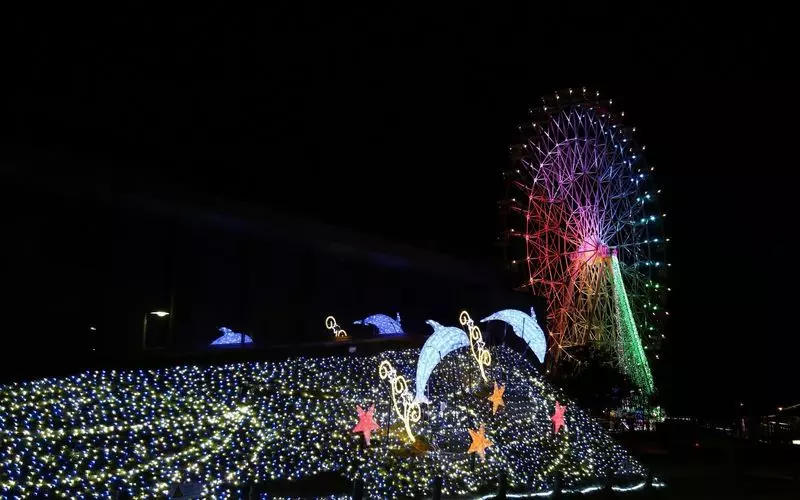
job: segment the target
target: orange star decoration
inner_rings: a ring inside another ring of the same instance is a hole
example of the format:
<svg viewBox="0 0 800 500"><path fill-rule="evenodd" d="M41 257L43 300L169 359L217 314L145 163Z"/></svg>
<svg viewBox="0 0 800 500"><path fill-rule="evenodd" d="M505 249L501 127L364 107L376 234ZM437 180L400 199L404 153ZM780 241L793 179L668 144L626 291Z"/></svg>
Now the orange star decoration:
<svg viewBox="0 0 800 500"><path fill-rule="evenodd" d="M379 428L379 425L374 421L373 417L375 409L374 404L366 412L362 407L357 405L358 418L359 420L357 424L353 429L354 433L362 432L367 446L369 446L371 433Z"/></svg>
<svg viewBox="0 0 800 500"><path fill-rule="evenodd" d="M505 386L500 386L498 387L497 383L494 383L494 390L492 395L487 399L493 403L493 416L500 406L506 406L502 398L503 397Z"/></svg>
<svg viewBox="0 0 800 500"><path fill-rule="evenodd" d="M477 453L485 462L485 449L493 445L493 444L485 435L484 425L482 423L479 430L468 429L469 432L472 439L472 442L467 453Z"/></svg>

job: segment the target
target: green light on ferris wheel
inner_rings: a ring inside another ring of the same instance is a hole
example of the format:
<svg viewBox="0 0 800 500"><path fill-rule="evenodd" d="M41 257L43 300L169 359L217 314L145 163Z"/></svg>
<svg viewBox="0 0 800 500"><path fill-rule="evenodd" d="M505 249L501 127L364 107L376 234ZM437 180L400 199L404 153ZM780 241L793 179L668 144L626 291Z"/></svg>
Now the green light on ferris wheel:
<svg viewBox="0 0 800 500"><path fill-rule="evenodd" d="M612 269L617 326L620 333L620 357L623 370L630 378L636 386L640 388L645 395L650 395L656 392L651 372L631 309L618 260L616 255L612 255Z"/></svg>

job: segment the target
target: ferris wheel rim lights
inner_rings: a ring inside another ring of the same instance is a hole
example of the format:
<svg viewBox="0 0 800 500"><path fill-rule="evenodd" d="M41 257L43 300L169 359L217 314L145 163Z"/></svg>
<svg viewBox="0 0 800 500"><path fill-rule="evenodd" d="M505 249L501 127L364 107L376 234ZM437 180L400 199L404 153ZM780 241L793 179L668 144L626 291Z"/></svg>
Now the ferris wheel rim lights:
<svg viewBox="0 0 800 500"><path fill-rule="evenodd" d="M633 137L634 128L625 126L620 119L624 114L611 112L612 100L603 101L582 89L581 93L570 91L543 97L541 106L529 110L531 117L519 126L520 142L510 147L514 165L504 175L523 196L510 198L512 212L521 215L522 230L511 228L508 236L520 239L526 255L511 261L528 268L524 287L547 299L550 309L547 322L550 332L551 364L570 346L589 345L607 337L618 344L622 337L614 320L614 289L628 291L634 326L658 336L652 324L664 318L642 319L640 297L665 288L650 285L661 270L671 266L662 259L664 239L659 232L661 221L666 214L657 209L657 198L651 194L662 192L650 187L653 169L647 167L643 151ZM617 257L625 287L614 286L611 259ZM623 359L617 358L624 372L629 372Z"/></svg>

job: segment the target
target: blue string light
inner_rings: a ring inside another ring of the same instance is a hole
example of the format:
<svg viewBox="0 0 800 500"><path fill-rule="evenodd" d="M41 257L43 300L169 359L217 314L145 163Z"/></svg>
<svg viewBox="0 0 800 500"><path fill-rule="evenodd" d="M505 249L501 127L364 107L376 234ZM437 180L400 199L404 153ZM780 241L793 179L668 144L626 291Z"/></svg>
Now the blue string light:
<svg viewBox="0 0 800 500"><path fill-rule="evenodd" d="M446 355L462 347L468 347L470 343L466 332L459 327L445 327L432 319L425 322L432 327L434 332L426 341L421 349L417 364L415 381L416 393L415 400L422 403L430 403L425 393L428 380L434 368Z"/></svg>
<svg viewBox="0 0 800 500"><path fill-rule="evenodd" d="M209 345L225 345L238 344L242 343L247 344L253 343L252 339L250 336L235 332L225 326L218 329L223 334Z"/></svg>
<svg viewBox="0 0 800 500"><path fill-rule="evenodd" d="M376 314L368 316L362 320L354 321L354 324L361 325L371 325L375 327L380 335L395 335L404 334L401 324L400 314L397 312L396 320L384 314Z"/></svg>
<svg viewBox="0 0 800 500"><path fill-rule="evenodd" d="M486 322L495 320L505 322L511 326L515 334L522 338L535 354L541 363L544 363L546 351L546 339L543 331L536 320L536 315L534 310L531 306L530 316L519 310L508 309L499 311L481 320L481 322Z"/></svg>

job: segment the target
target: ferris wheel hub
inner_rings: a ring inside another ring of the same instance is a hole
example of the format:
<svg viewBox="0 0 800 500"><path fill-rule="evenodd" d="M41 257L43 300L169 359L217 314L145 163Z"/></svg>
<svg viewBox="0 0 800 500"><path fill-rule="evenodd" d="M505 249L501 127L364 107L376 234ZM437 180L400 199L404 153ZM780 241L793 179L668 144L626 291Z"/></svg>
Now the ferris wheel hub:
<svg viewBox="0 0 800 500"><path fill-rule="evenodd" d="M609 258L611 256L612 250L608 245L602 242L597 237L590 237L585 239L573 256L574 260L578 263L591 265L598 264Z"/></svg>

